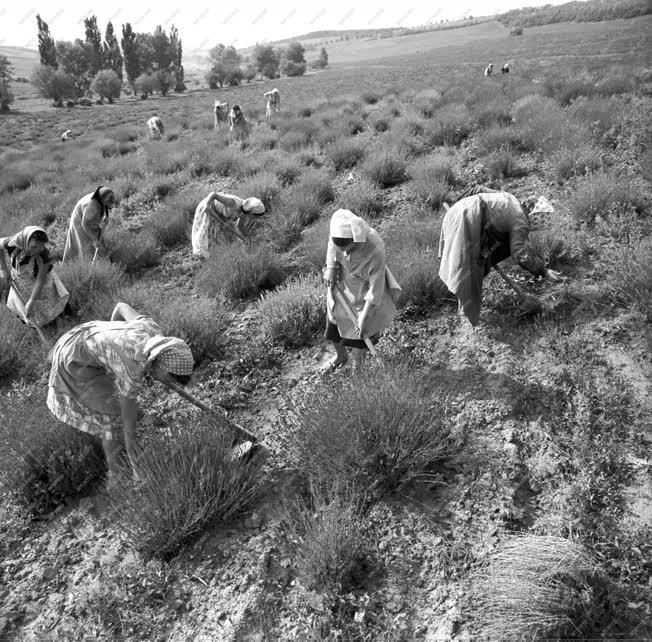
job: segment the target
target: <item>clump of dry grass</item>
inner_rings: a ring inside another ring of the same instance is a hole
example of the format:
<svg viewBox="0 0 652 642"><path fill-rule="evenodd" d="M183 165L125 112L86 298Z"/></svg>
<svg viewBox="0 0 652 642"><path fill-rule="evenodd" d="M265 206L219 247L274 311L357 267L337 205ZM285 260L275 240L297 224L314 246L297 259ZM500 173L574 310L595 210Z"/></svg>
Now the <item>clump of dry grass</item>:
<svg viewBox="0 0 652 642"><path fill-rule="evenodd" d="M445 419L445 403L426 372L412 366L387 364L381 369L370 368L354 379L343 379L336 388L328 383L321 384L296 410L284 419L283 441L290 460L307 477L319 482L336 480L359 491L380 494L391 492L412 480L426 474L451 455L453 448L450 429ZM403 384L407 380L411 381L409 388Z"/></svg>
<svg viewBox="0 0 652 642"><path fill-rule="evenodd" d="M556 178L560 182L579 175L583 175L590 173L599 169L601 165L600 155L600 150L590 144L586 144L578 147L563 147L557 151L553 158Z"/></svg>
<svg viewBox="0 0 652 642"><path fill-rule="evenodd" d="M621 216L631 209L644 211L645 207L644 198L640 190L633 181L614 173L598 171L580 178L577 182L575 189L567 198L567 206L576 222L592 224L598 219L607 220Z"/></svg>
<svg viewBox="0 0 652 642"><path fill-rule="evenodd" d="M358 162L364 158L365 152L365 144L362 142L345 138L340 138L329 145L326 149L326 154L331 160L337 172L338 171L354 167Z"/></svg>
<svg viewBox="0 0 652 642"><path fill-rule="evenodd" d="M345 188L338 199L338 203L341 207L352 211L363 218L379 216L384 213L386 206L385 195L373 184L367 180L361 180Z"/></svg>
<svg viewBox="0 0 652 642"><path fill-rule="evenodd" d="M55 419L46 406L44 393L40 395L20 393L0 398L0 415L4 419L0 436L0 496L7 494L13 497L32 514L41 514L51 511L65 499L89 492L93 483L105 474L104 456L98 440L94 440L86 434L65 425Z"/></svg>
<svg viewBox="0 0 652 642"><path fill-rule="evenodd" d="M99 257L96 261L80 261L68 262L57 266L57 272L70 295L69 304L73 312L80 322L93 319L108 319L117 301L118 292L124 285L126 280L124 268L120 265Z"/></svg>
<svg viewBox="0 0 652 642"><path fill-rule="evenodd" d="M226 347L225 331L230 321L230 316L220 302L205 296L196 296L192 298L176 295L171 296L157 288L155 284L147 283L141 280L120 292L120 300L124 301L143 314L150 315L161 327L164 334L178 337L187 342L191 349L196 363L209 359L216 359L224 356Z"/></svg>
<svg viewBox="0 0 652 642"><path fill-rule="evenodd" d="M356 576L360 575L365 561L371 552L371 540L363 516L362 503L350 489L332 488L325 490L312 486L308 502L300 498L285 504L281 520L296 557L298 575L303 584L310 589L324 592L330 596L348 592L355 584Z"/></svg>
<svg viewBox="0 0 652 642"><path fill-rule="evenodd" d="M144 268L159 264L161 256L160 250L157 244L154 230L148 226L138 231L130 230L125 226L118 223L108 225L104 233L103 238L107 246L111 258L122 265L127 272L136 272Z"/></svg>
<svg viewBox="0 0 652 642"><path fill-rule="evenodd" d="M205 196L197 189L190 189L181 192L164 201L153 214L150 223L157 243L166 249L186 242L197 204Z"/></svg>
<svg viewBox="0 0 652 642"><path fill-rule="evenodd" d="M253 463L245 463L231 457L231 436L219 421L195 415L193 421L185 422L174 439L159 440L141 451L137 465L143 480L136 485L126 482L116 485L111 494L113 507L111 515L133 546L140 552L149 557L170 558L187 542L197 538L205 528L219 521L229 521L251 508L259 486L259 466Z"/></svg>
<svg viewBox="0 0 652 642"><path fill-rule="evenodd" d="M265 245L256 247L245 246L239 243L226 246L218 253L208 259L199 277L199 285L209 296L222 296L229 300L235 300L256 297L262 292L274 288L284 281L285 275L279 256Z"/></svg>
<svg viewBox="0 0 652 642"><path fill-rule="evenodd" d="M595 625L606 608L605 602L608 591L607 580L594 559L582 545L560 537L528 535L512 535L507 537L490 557L488 565L474 575L472 587L472 607L475 618L475 633L484 639L523 640L592 636L596 634Z"/></svg>
<svg viewBox="0 0 652 642"><path fill-rule="evenodd" d="M38 372L39 367L44 363L45 352L40 348L41 344L35 331L22 322L5 305L0 305L0 322L2 329L0 336L0 383L8 383L19 377L29 377Z"/></svg>
<svg viewBox="0 0 652 642"><path fill-rule="evenodd" d="M325 327L325 289L320 277L312 275L298 278L285 284L263 297L258 309L263 320L262 324L263 332L272 339L290 347L299 347L309 344L313 339L318 331Z"/></svg>
<svg viewBox="0 0 652 642"><path fill-rule="evenodd" d="M292 158L282 158L274 159L274 163L270 163L269 169L277 175L283 187L286 187L293 184L302 173L302 167L296 159Z"/></svg>
<svg viewBox="0 0 652 642"><path fill-rule="evenodd" d="M504 147L496 150L490 154L486 162L486 166L490 179L521 177L526 174L526 169L521 165L515 152L508 147Z"/></svg>
<svg viewBox="0 0 652 642"><path fill-rule="evenodd" d="M247 198L252 196L260 199L264 204L267 211L271 210L276 202L281 191L281 186L278 176L271 171L262 171L242 183L238 185L238 193L241 193L243 198Z"/></svg>
<svg viewBox="0 0 652 642"><path fill-rule="evenodd" d="M409 306L418 311L432 310L432 308L454 298L438 275L439 269L438 251L440 230L440 221L429 218L420 219L416 218L392 230L386 237L389 266L402 288L399 300L400 306Z"/></svg>
<svg viewBox="0 0 652 642"><path fill-rule="evenodd" d="M413 182L415 194L433 209L438 209L442 204L447 194L456 181L450 158L441 154L433 154L412 163L408 170Z"/></svg>
<svg viewBox="0 0 652 642"><path fill-rule="evenodd" d="M363 171L368 177L372 181L382 188L392 187L405 181L407 177L407 161L404 153L396 149L385 149L378 150L369 155L363 165Z"/></svg>
<svg viewBox="0 0 652 642"><path fill-rule="evenodd" d="M314 170L307 170L302 176L297 186L293 190L299 189L304 192L314 194L319 202L323 205L334 201L334 190L332 184L331 177L327 174Z"/></svg>
<svg viewBox="0 0 652 642"><path fill-rule="evenodd" d="M606 250L606 276L605 285L617 302L623 305L640 310L648 319L652 311L652 264L650 260L652 253L652 240L648 237L638 239L626 244L613 246Z"/></svg>

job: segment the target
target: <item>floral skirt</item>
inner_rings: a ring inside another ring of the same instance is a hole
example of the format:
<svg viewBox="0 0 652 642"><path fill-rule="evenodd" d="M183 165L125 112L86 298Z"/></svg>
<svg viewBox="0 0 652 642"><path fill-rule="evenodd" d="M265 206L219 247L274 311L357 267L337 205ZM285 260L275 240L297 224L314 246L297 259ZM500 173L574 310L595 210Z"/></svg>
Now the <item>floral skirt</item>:
<svg viewBox="0 0 652 642"><path fill-rule="evenodd" d="M50 387L48 391L47 406L54 416L64 423L76 429L103 439L117 440L122 438L123 430L120 416L106 414L91 410L72 397Z"/></svg>

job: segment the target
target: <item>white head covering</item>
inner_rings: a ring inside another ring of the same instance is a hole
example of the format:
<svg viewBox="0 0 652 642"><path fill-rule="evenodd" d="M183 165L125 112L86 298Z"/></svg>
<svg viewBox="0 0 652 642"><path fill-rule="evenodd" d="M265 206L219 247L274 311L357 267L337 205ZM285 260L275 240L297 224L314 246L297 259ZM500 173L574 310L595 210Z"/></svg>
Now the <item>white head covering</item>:
<svg viewBox="0 0 652 642"><path fill-rule="evenodd" d="M545 229L549 227L551 223L551 217L550 215L554 213L554 208L544 196L540 196L528 216L531 231L535 231Z"/></svg>
<svg viewBox="0 0 652 642"><path fill-rule="evenodd" d="M255 197L251 197L244 200L242 206L242 210L246 213L250 213L256 215L261 215L265 213L265 206L261 200Z"/></svg>
<svg viewBox="0 0 652 642"><path fill-rule="evenodd" d="M330 237L351 238L355 242L365 242L369 227L363 219L354 214L349 210L339 209L332 215L330 223Z"/></svg>

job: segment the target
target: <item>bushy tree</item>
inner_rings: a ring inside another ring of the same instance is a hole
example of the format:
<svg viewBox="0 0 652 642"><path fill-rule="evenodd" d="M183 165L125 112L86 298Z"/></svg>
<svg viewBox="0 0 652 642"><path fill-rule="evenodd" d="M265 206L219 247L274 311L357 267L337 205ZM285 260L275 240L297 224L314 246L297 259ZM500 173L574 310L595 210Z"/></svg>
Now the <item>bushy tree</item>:
<svg viewBox="0 0 652 642"><path fill-rule="evenodd" d="M173 58L174 57L172 52L169 38L164 29L159 25L158 25L151 36L151 44L154 54L154 63L157 70L169 71L172 66Z"/></svg>
<svg viewBox="0 0 652 642"><path fill-rule="evenodd" d="M140 74L140 62L138 54L138 49L136 41L136 35L129 22L122 25L122 36L121 43L124 59L125 71L129 82L135 93L135 82Z"/></svg>
<svg viewBox="0 0 652 642"><path fill-rule="evenodd" d="M136 78L134 82L134 91L140 95L142 99L146 99L149 95L153 93L154 89L154 80L152 76L148 74L142 74Z"/></svg>
<svg viewBox="0 0 652 642"><path fill-rule="evenodd" d="M251 63L247 63L242 69L243 74L245 81L249 82L255 79L258 73L256 67Z"/></svg>
<svg viewBox="0 0 652 642"><path fill-rule="evenodd" d="M139 69L140 73L152 73L156 67L156 55L154 47L152 34L144 33L137 33L135 39L139 64Z"/></svg>
<svg viewBox="0 0 652 642"><path fill-rule="evenodd" d="M38 38L38 46L41 64L47 66L51 67L56 69L58 65L57 61L56 48L55 42L50 33L48 25L45 21L42 20L39 14L37 14Z"/></svg>
<svg viewBox="0 0 652 642"><path fill-rule="evenodd" d="M301 43L296 41L290 43L284 53L281 68L282 73L288 76L299 76L304 74L306 70L305 49Z"/></svg>
<svg viewBox="0 0 652 642"><path fill-rule="evenodd" d="M286 50L285 54L285 58L289 61L300 64L301 63L305 63L305 49L300 42L294 41L289 44Z"/></svg>
<svg viewBox="0 0 652 642"><path fill-rule="evenodd" d="M186 90L186 86L184 80L184 70L182 62L182 43L179 37L177 28L172 25L170 33L170 43L173 56L172 71L174 78L174 92L182 92Z"/></svg>
<svg viewBox="0 0 652 642"><path fill-rule="evenodd" d="M56 106L60 106L65 99L74 97L76 92L74 80L71 76L62 70L45 65L40 65L33 70L31 78L31 82L44 97L52 99Z"/></svg>
<svg viewBox="0 0 652 642"><path fill-rule="evenodd" d="M300 76L304 74L307 66L306 63L297 63L289 60L285 60L283 64L282 69L282 73L290 77L295 76Z"/></svg>
<svg viewBox="0 0 652 642"><path fill-rule="evenodd" d="M113 70L122 82L123 77L123 58L113 26L111 22L108 22L106 28L103 49L103 68Z"/></svg>
<svg viewBox="0 0 652 642"><path fill-rule="evenodd" d="M209 51L209 57L211 64L210 70L207 75L207 80L211 88L222 87L225 82L230 85L237 85L242 79L243 75L240 69L241 56L233 46L226 47L221 43Z"/></svg>
<svg viewBox="0 0 652 642"><path fill-rule="evenodd" d="M319 68L325 68L328 64L328 55L326 49L322 47L319 56L318 60L317 58Z"/></svg>
<svg viewBox="0 0 652 642"><path fill-rule="evenodd" d="M9 111L9 105L14 101L14 97L9 88L9 83L12 78L12 66L9 60L6 56L0 56L0 112L4 112Z"/></svg>
<svg viewBox="0 0 652 642"><path fill-rule="evenodd" d="M172 76L169 72L162 69L160 69L152 74L153 89L160 92L164 97L168 93L171 87L173 86L174 80Z"/></svg>
<svg viewBox="0 0 652 642"><path fill-rule="evenodd" d="M94 78L90 89L99 96L102 101L105 97L112 105L114 98L119 98L121 89L121 80L115 71L111 69L105 69L99 71Z"/></svg>
<svg viewBox="0 0 652 642"><path fill-rule="evenodd" d="M97 17L94 15L84 19L85 35L85 41L88 46L86 50L88 58L88 73L92 79L103 66L103 50L101 33L97 24Z"/></svg>
<svg viewBox="0 0 652 642"><path fill-rule="evenodd" d="M92 79L90 71L94 54L91 45L77 38L75 42L63 41L57 41L57 58L61 69L72 78L77 95L80 96L84 94L89 90Z"/></svg>
<svg viewBox="0 0 652 642"><path fill-rule="evenodd" d="M280 59L273 47L269 45L261 45L257 44L253 52L254 63L258 71L266 78L276 78L278 74Z"/></svg>

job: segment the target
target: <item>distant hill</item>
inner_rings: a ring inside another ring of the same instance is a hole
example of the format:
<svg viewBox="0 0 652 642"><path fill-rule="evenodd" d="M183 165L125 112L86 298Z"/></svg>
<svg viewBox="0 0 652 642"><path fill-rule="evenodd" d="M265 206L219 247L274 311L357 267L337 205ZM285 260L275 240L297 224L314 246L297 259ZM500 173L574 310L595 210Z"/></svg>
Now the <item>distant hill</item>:
<svg viewBox="0 0 652 642"><path fill-rule="evenodd" d="M13 77L25 77L29 78L33 68L39 64L40 60L38 51L21 47L0 46L0 55L6 56L13 66Z"/></svg>
<svg viewBox="0 0 652 642"><path fill-rule="evenodd" d="M512 10L499 15L497 19L505 25L527 27L564 22L594 22L617 19L631 18L652 13L652 3L648 0L576 0L560 5L547 5L540 7L528 7Z"/></svg>

